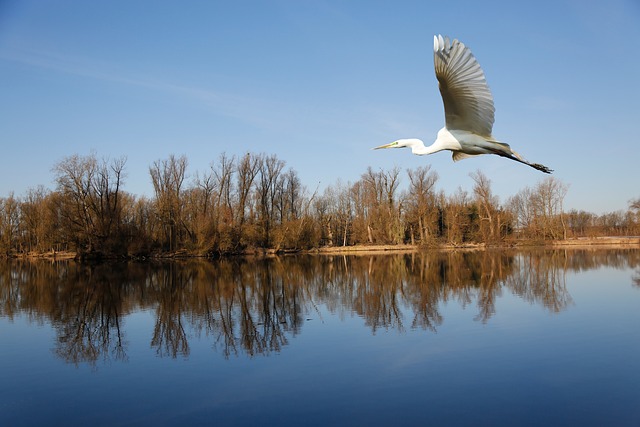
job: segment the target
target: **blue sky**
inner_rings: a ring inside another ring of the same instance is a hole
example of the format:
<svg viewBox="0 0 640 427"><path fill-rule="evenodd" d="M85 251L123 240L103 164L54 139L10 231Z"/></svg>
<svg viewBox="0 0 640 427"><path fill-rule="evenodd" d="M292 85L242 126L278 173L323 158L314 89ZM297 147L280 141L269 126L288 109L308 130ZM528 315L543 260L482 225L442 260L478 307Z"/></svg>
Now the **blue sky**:
<svg viewBox="0 0 640 427"><path fill-rule="evenodd" d="M629 199L640 197L640 153L637 128L640 121L640 6L636 0L556 0L529 2L491 1L262 1L168 1L0 0L0 198L13 191L18 197L40 184L54 189L52 167L65 157L75 154L128 158L125 190L138 195L153 195L147 167L156 160L183 154L189 159L189 175L204 171L222 154L239 155L247 152L275 154L298 173L309 191L337 183L355 182L368 169L414 168L427 163L439 174L438 188L451 195L459 186L469 191L474 184L468 174L479 169L492 180L492 188L502 202L526 186L533 187L546 175L520 164L491 155L453 162L447 152L419 158L406 150L373 151L369 148L407 137L418 137L430 144L444 123L442 103L433 71L433 35L440 33L462 40L474 52L485 72L497 106L493 136L509 144L528 160L550 166L556 178L569 186L565 207L600 213L627 208Z"/></svg>

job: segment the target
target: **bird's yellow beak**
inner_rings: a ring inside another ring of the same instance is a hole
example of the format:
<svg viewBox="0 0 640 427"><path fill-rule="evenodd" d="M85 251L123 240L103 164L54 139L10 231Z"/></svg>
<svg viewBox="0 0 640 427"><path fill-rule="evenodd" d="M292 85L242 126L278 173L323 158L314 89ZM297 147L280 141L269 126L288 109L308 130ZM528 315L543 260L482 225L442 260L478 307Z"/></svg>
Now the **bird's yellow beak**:
<svg viewBox="0 0 640 427"><path fill-rule="evenodd" d="M387 144L372 148L373 150L391 148L395 147L395 146L399 143L396 141L392 142Z"/></svg>

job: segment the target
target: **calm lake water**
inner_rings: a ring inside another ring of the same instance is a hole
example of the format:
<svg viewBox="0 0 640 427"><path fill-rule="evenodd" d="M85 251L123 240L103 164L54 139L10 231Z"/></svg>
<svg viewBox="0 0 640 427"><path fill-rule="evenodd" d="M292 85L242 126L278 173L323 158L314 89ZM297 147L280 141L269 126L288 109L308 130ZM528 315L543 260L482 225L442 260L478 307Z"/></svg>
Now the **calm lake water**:
<svg viewBox="0 0 640 427"><path fill-rule="evenodd" d="M640 250L557 250L526 252L493 251L363 256L299 256L257 260L185 261L85 265L72 262L0 262L0 426L274 425L525 425L640 426Z"/></svg>

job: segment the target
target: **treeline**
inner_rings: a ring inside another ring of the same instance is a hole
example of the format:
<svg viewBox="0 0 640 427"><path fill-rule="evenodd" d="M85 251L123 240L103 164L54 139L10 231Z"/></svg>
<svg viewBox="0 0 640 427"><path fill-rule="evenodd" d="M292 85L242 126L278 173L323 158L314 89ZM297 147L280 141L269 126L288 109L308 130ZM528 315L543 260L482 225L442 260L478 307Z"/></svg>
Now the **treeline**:
<svg viewBox="0 0 640 427"><path fill-rule="evenodd" d="M124 191L126 158L98 159L95 155L66 157L54 166L55 190L38 186L19 198L12 194L0 199L0 252L6 256L32 252L73 251L85 255L125 255L138 256L179 253L213 255L242 252L249 249L294 250L363 244L463 245L472 243L501 244L519 239L544 241L572 237L640 234L640 199L631 202L628 211L598 215L582 211L564 211L563 202L569 187L553 177L547 177L531 188L526 187L503 203L492 192L490 180L480 171L470 174L474 184L471 192L460 189L449 195L437 189L438 175L427 165L403 172L398 168L377 171L369 167L355 183L335 183L321 192L303 187L297 172L274 155L248 153L240 158L222 153L207 171L187 175L188 159L183 156L157 160L148 168L155 195L151 198L137 196Z"/></svg>

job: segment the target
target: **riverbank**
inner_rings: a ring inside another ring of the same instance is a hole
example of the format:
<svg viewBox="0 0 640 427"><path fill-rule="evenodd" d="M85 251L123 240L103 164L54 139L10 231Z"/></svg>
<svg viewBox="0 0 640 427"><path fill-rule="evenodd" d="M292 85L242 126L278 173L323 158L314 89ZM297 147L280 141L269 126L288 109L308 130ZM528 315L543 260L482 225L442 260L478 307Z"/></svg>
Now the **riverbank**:
<svg viewBox="0 0 640 427"><path fill-rule="evenodd" d="M555 241L516 241L506 242L496 245L491 245L472 243L456 245L450 244L441 244L427 247L416 245L365 245L338 247L329 247L313 249L305 252L311 253L324 254L347 254L370 253L409 252L413 251L430 250L482 250L492 248L504 249L509 248L576 248L635 247L640 248L640 236L633 236L617 237L602 237L584 238L566 239Z"/></svg>
<svg viewBox="0 0 640 427"><path fill-rule="evenodd" d="M365 245L324 247L305 250L292 250L280 251L272 249L259 249L254 248L231 254L219 254L214 256L274 256L290 254L316 254L320 255L351 254L368 254L401 253L435 250L453 251L460 250L473 250L519 248L571 248L575 249L584 248L640 248L640 236L606 237L575 238L553 241L526 241L522 240L506 242L498 245L491 245L471 243L458 245L448 244L443 244L428 246L402 244L398 245ZM98 258L84 257L84 259L113 259L117 258L150 259L208 258L214 257L212 255L192 253L185 250L181 251L149 254L144 256L108 256L104 255ZM61 260L78 259L78 253L69 251L50 251L42 253L31 252L23 254L14 254L12 258Z"/></svg>
<svg viewBox="0 0 640 427"><path fill-rule="evenodd" d="M550 242L549 245L556 247L580 247L582 246L589 247L598 246L596 247L607 246L623 247L632 246L640 247L640 236L626 236L620 237L612 236L610 237L602 237L582 238L568 239Z"/></svg>

